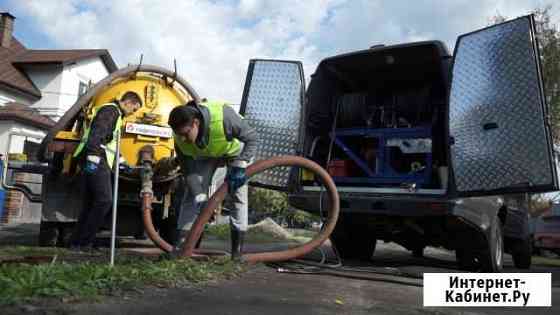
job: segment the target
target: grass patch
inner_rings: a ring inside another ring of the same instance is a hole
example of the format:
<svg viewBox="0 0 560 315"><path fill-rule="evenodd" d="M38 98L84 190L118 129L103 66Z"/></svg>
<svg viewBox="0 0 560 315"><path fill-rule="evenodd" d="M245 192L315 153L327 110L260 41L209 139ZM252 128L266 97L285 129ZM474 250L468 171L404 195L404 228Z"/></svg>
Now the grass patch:
<svg viewBox="0 0 560 315"><path fill-rule="evenodd" d="M308 241L315 236L318 232L303 230L294 230L289 233L291 235L287 238L280 238L277 236L270 234L265 231L257 229L249 229L246 236L246 242L257 243L291 242L304 243ZM206 225L205 228L204 237L212 237L221 240L230 240L230 228L229 224L220 224L218 225Z"/></svg>
<svg viewBox="0 0 560 315"><path fill-rule="evenodd" d="M67 253L67 249L63 248L49 247L42 247L20 246L0 246L0 258L4 257L17 256L30 256L53 255L63 255Z"/></svg>
<svg viewBox="0 0 560 315"><path fill-rule="evenodd" d="M293 229L295 230L291 230L291 234L297 237L313 238L314 236L318 234L318 232L316 231L300 229Z"/></svg>
<svg viewBox="0 0 560 315"><path fill-rule="evenodd" d="M247 241L247 242L260 243L273 243L278 242L295 241L290 238L284 239L267 233L262 231L249 230L246 237Z"/></svg>
<svg viewBox="0 0 560 315"><path fill-rule="evenodd" d="M230 228L229 224L220 224L208 225L208 223L205 227L204 231L205 235L203 236L211 236L221 240L229 240L230 236Z"/></svg>
<svg viewBox="0 0 560 315"><path fill-rule="evenodd" d="M73 300L85 300L96 299L104 295L117 295L125 291L148 285L155 285L161 287L174 287L200 283L216 279L235 276L243 270L242 266L232 262L227 258L219 258L206 262L195 261L187 259L179 260L173 260L162 258L156 260L135 256L121 256L113 268L109 267L105 259L104 263L83 261L75 263L69 263L63 260L59 263L35 265L21 264L6 264L0 265L0 304L12 304L46 297L63 298ZM64 254L64 249L36 249L43 254L56 252ZM11 254L22 252L24 248L13 248ZM6 248L2 248L2 255L6 254ZM30 251L26 251L24 255L30 255Z"/></svg>
<svg viewBox="0 0 560 315"><path fill-rule="evenodd" d="M207 225L205 228L204 237L212 237L221 240L230 241L230 228L229 224L220 224L218 225ZM246 235L246 242L250 242L263 243L269 242L282 241L281 239L276 238L273 236L260 231L255 231L249 230Z"/></svg>
<svg viewBox="0 0 560 315"><path fill-rule="evenodd" d="M532 264L535 265L542 265L547 266L560 267L560 259L558 258L550 258L538 256L533 256L532 259Z"/></svg>
<svg viewBox="0 0 560 315"><path fill-rule="evenodd" d="M301 243L304 243L309 241L317 235L319 233L316 231L314 231L302 229L293 229L295 230L291 230L292 238L297 241Z"/></svg>

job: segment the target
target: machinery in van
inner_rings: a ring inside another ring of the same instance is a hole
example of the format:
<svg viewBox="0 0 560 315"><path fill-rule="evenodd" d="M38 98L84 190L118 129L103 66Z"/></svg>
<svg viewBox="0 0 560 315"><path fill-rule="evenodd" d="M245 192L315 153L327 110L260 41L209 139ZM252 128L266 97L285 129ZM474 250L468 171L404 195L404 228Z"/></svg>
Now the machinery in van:
<svg viewBox="0 0 560 315"><path fill-rule="evenodd" d="M327 169L336 182L340 196L341 215L331 238L343 259L371 259L377 240L394 241L421 257L425 246L440 246L455 251L460 268L469 270L498 271L502 269L504 248L519 249L518 245L504 244L503 230L508 223L510 194L523 194L556 190L558 186L554 163L548 110L544 96L534 18L527 16L459 36L452 55L441 41L427 41L388 46L381 45L324 59L319 63L306 90L302 63L295 61L254 59L250 61L240 111L261 135L257 160L279 155L299 155L312 159ZM327 202L323 186L303 169L283 168L262 173L251 180L254 185L287 191L291 206L321 215ZM513 252L516 266L528 268L526 254L530 251ZM514 243L520 239L506 238Z"/></svg>

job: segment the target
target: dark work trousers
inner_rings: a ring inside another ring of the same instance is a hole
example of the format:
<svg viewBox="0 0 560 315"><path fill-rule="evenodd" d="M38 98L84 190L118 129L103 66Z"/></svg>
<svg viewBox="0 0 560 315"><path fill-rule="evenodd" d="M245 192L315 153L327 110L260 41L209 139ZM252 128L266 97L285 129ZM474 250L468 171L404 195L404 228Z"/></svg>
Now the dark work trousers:
<svg viewBox="0 0 560 315"><path fill-rule="evenodd" d="M93 246L96 234L99 229L102 225L107 214L111 211L112 205L112 189L111 172L106 161L103 157L97 169L94 173L90 174L83 172L83 184L85 186L83 199L84 203L81 211L73 244L75 246Z"/></svg>

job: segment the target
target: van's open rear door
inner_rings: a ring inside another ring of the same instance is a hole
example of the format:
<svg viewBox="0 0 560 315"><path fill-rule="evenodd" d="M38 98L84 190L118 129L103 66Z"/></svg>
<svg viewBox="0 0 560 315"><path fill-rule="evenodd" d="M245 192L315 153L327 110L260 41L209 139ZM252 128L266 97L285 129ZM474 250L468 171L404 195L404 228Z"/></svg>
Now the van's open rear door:
<svg viewBox="0 0 560 315"><path fill-rule="evenodd" d="M455 46L453 74L450 96L450 115L451 157L455 183L458 194L464 196L485 195L518 192L544 192L558 189L546 102L544 95L533 16L527 16L460 36Z"/></svg>
<svg viewBox="0 0 560 315"><path fill-rule="evenodd" d="M294 61L266 60L251 60L248 69L240 111L250 125L255 128L259 136L259 143L256 159L259 160L282 155L300 155L300 141L303 104L305 92L305 86L302 63ZM279 190L288 190L290 167L283 167L265 171L251 178L251 183L256 185Z"/></svg>

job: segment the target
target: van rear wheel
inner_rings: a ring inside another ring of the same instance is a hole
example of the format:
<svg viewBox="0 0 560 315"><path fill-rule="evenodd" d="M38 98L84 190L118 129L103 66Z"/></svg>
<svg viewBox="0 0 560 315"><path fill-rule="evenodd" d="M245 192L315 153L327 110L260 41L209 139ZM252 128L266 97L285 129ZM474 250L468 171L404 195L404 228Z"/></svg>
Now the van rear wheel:
<svg viewBox="0 0 560 315"><path fill-rule="evenodd" d="M457 249L456 252L456 257L459 269L467 271L476 271L477 267L477 262L474 254L470 251L463 249Z"/></svg>
<svg viewBox="0 0 560 315"><path fill-rule="evenodd" d="M503 269L504 247L502 228L501 220L496 216L494 219L490 228L489 235L487 238L487 242L486 246L480 254L480 259L481 267L483 272L499 272Z"/></svg>
<svg viewBox="0 0 560 315"><path fill-rule="evenodd" d="M338 222L331 236L331 241L333 242L337 252L341 259L346 260L360 260L367 261L372 259L376 246L376 238L371 235L366 227L354 226L348 223Z"/></svg>
<svg viewBox="0 0 560 315"><path fill-rule="evenodd" d="M413 257L420 258L424 256L424 251L425 247L424 246L420 246L412 249L412 253Z"/></svg>

